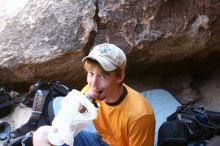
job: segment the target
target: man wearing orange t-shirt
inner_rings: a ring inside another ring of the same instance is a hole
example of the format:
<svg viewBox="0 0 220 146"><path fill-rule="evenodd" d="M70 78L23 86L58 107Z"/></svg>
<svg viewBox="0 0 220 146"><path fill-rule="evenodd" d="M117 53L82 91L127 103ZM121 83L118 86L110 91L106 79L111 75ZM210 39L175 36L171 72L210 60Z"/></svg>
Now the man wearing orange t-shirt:
<svg viewBox="0 0 220 146"><path fill-rule="evenodd" d="M88 95L96 101L100 106L98 110L98 117L93 122L96 129L98 133L93 133L82 131L74 138L74 146L87 146L99 145L106 146L104 145L117 146L154 146L155 123L155 119L153 110L148 101L138 92L123 83L125 76L125 69L127 60L125 55L123 51L116 46L112 44L105 43L95 46L89 55L83 58L84 68L87 72L87 85L83 88L82 92ZM43 126L36 131L33 138L33 144L36 146L45 146L50 145L47 139L47 134L51 127L49 126Z"/></svg>

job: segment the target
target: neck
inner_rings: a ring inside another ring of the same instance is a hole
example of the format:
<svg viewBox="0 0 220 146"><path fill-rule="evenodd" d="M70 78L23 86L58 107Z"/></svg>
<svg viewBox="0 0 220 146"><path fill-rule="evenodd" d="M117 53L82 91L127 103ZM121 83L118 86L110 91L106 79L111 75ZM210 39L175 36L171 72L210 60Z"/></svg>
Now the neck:
<svg viewBox="0 0 220 146"><path fill-rule="evenodd" d="M109 103L113 103L117 102L120 97L123 93L123 87L121 84L119 87L114 90L114 94L110 97L105 99L105 102Z"/></svg>

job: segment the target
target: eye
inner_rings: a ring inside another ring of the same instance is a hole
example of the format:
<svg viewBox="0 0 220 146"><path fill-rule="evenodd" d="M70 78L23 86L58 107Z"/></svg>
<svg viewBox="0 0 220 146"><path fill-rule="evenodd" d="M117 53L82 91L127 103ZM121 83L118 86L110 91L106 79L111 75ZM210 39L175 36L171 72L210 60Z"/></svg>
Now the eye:
<svg viewBox="0 0 220 146"><path fill-rule="evenodd" d="M93 74L93 72L88 71L88 75L92 76Z"/></svg>
<svg viewBox="0 0 220 146"><path fill-rule="evenodd" d="M105 75L100 75L101 80L102 79L106 79L108 77Z"/></svg>

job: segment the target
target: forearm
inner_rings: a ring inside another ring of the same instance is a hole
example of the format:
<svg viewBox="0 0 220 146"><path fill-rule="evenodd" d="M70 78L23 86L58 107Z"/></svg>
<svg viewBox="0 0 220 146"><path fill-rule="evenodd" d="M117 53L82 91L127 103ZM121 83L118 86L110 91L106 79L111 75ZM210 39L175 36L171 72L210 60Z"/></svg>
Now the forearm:
<svg viewBox="0 0 220 146"><path fill-rule="evenodd" d="M43 126L39 128L34 132L33 137L33 146L53 146L49 143L48 139L48 135L50 131L52 128L51 126Z"/></svg>

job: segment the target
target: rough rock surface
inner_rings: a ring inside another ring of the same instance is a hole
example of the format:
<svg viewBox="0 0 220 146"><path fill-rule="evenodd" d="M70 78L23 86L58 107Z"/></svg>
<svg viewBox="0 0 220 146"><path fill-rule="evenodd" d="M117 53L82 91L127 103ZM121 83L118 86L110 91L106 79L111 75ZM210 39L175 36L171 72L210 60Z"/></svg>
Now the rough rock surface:
<svg viewBox="0 0 220 146"><path fill-rule="evenodd" d="M198 93L193 87L193 86L195 83L194 79L189 75L180 75L176 76L172 76L167 78L164 78L162 85L165 88L170 91L184 104L194 103L196 101L200 99L200 97Z"/></svg>
<svg viewBox="0 0 220 146"><path fill-rule="evenodd" d="M128 57L128 74L138 70L155 70L160 72L169 65L176 65L172 70L182 69L182 63L187 70L189 65L191 69L198 65L191 62L193 60L201 64L210 60L213 61L209 64L219 65L220 55L220 2L215 0L196 0L192 1L178 0L179 1L171 0L126 0L115 1L109 0L102 1L90 0L2 0L0 3L1 7L0 12L0 81L19 86L31 83L36 80L59 80L68 84L76 88L81 86L85 81L81 60L90 50L94 45L105 42L113 43L124 49Z"/></svg>
<svg viewBox="0 0 220 146"><path fill-rule="evenodd" d="M0 48L1 52L0 59L0 70L1 80L3 81L15 83L23 82L33 80L41 79L50 80L63 77L63 80L67 81L69 79L76 79L82 74L81 59L83 55L83 49L85 49L92 31L96 31L96 24L93 19L96 9L94 2L92 0L76 1L44 0L20 0L14 4L16 1L11 0L7 1L1 1L1 7L2 7L0 15L1 24L0 35Z"/></svg>
<svg viewBox="0 0 220 146"><path fill-rule="evenodd" d="M187 74L171 75L153 74L147 74L147 72L145 72L145 76L141 75L132 76L127 78L125 82L127 84L131 86L140 92L158 88L167 90L168 91L180 101L181 103L186 104L193 104L197 106L201 106L208 110L220 112L220 105L219 107L220 99L220 87L219 89L220 82L220 78L219 76L220 70L216 71L198 75L194 76Z"/></svg>

